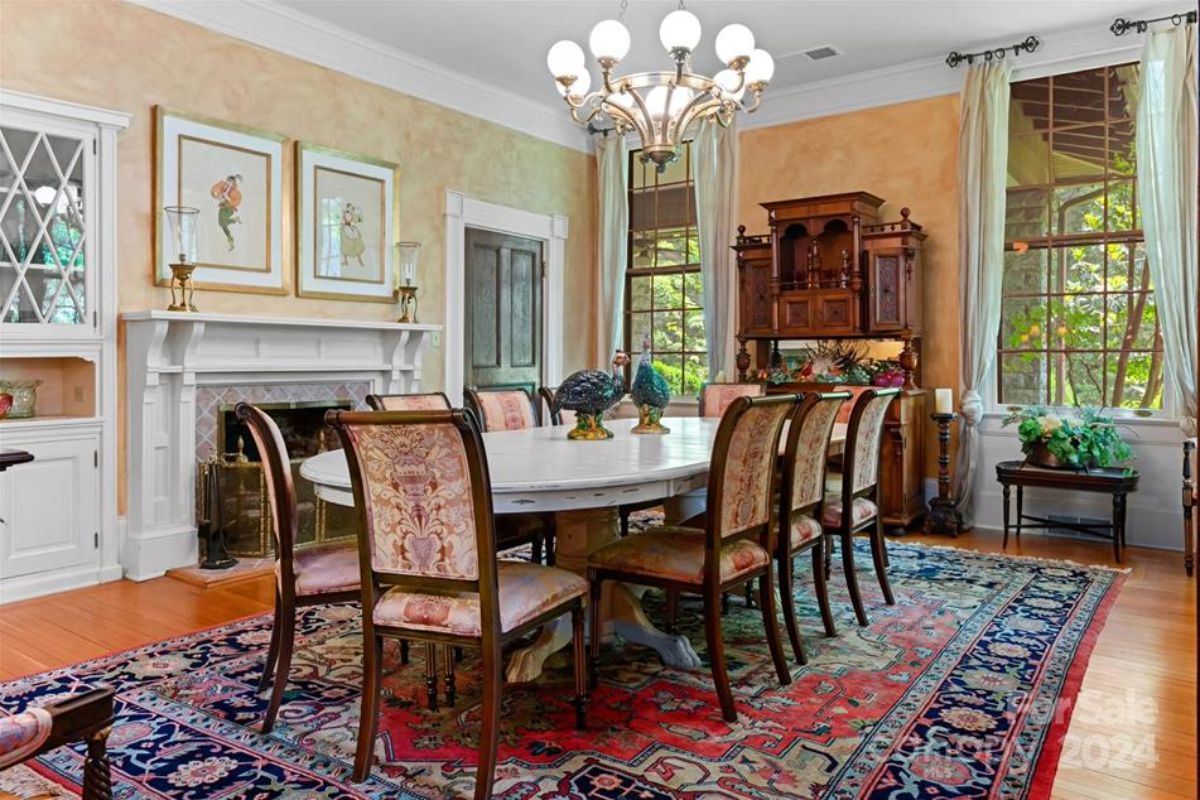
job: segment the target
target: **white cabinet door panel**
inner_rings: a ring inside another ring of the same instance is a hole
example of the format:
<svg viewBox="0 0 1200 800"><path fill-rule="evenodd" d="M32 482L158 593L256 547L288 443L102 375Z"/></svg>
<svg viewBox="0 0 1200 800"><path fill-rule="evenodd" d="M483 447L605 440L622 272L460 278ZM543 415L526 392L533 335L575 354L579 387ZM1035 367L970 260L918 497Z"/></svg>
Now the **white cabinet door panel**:
<svg viewBox="0 0 1200 800"><path fill-rule="evenodd" d="M65 441L23 442L19 447L34 454L35 460L0 473L0 550L0 579L97 563L96 535L98 530L99 490L98 472L94 460L98 439L87 438Z"/></svg>

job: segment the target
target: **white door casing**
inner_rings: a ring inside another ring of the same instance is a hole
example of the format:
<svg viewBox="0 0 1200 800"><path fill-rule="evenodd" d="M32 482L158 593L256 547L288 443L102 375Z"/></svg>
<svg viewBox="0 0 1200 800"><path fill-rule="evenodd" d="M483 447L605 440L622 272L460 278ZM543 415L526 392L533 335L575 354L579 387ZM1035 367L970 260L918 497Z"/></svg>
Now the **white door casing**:
<svg viewBox="0 0 1200 800"><path fill-rule="evenodd" d="M444 390L453 403L460 404L464 385L465 307L465 232L468 227L489 230L539 240L545 243L544 265L542 383L548 386L557 386L562 378L565 248L569 226L567 216L536 213L474 199L454 190L447 190L445 208L445 339L443 343L445 363Z"/></svg>

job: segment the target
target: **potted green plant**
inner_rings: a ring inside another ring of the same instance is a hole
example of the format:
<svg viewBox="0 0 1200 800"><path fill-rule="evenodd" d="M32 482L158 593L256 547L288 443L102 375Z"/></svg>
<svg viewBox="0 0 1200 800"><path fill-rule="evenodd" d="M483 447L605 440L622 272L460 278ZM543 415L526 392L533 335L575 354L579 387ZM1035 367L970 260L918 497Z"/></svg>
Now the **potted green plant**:
<svg viewBox="0 0 1200 800"><path fill-rule="evenodd" d="M1132 450L1122 437L1113 418L1096 409L1078 409L1075 415L1067 416L1054 413L1041 406L1010 407L1010 413L1003 421L1004 426L1016 423L1018 436L1028 462L1044 467L1078 469L1092 467L1107 467L1133 458Z"/></svg>

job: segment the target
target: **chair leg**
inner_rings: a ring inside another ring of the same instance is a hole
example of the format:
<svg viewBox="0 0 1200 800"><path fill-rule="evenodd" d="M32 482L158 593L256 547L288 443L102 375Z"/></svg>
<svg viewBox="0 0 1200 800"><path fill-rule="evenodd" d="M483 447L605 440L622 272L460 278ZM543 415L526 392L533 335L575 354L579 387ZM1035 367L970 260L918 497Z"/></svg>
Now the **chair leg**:
<svg viewBox="0 0 1200 800"><path fill-rule="evenodd" d="M747 608L754 608L754 601L753 597L754 593L754 580L752 579L746 583L744 587L744 597Z"/></svg>
<svg viewBox="0 0 1200 800"><path fill-rule="evenodd" d="M272 683L272 678L278 657L281 628L281 599L277 591L276 595L271 635L267 656L263 667L263 671L257 686L257 691L262 692Z"/></svg>
<svg viewBox="0 0 1200 800"><path fill-rule="evenodd" d="M531 541L531 562L534 563L541 564L543 560L543 552L544 536L538 535Z"/></svg>
<svg viewBox="0 0 1200 800"><path fill-rule="evenodd" d="M790 685L792 681L790 673L786 663L779 631L774 603L775 592L774 583L772 579L772 565L768 561L767 570L758 580L758 600L762 613L764 625L770 651L781 687Z"/></svg>
<svg viewBox="0 0 1200 800"><path fill-rule="evenodd" d="M729 723L737 722L738 718L729 682L723 646L721 617L719 605L720 601L719 593L714 591L706 591L704 598L704 611L707 645L715 687L720 703L723 719Z"/></svg>
<svg viewBox="0 0 1200 800"><path fill-rule="evenodd" d="M854 562L854 550L852 534L847 531L840 534L843 565L847 586L859 625L863 628L869 624L859 590Z"/></svg>
<svg viewBox="0 0 1200 800"><path fill-rule="evenodd" d="M272 731L288 680L294 645L295 607L281 609L279 651L270 699L260 732L267 734Z"/></svg>
<svg viewBox="0 0 1200 800"><path fill-rule="evenodd" d="M673 589L665 589L666 603L665 615L666 617L664 629L667 633L674 634L676 629L678 613L678 607L680 595L678 591Z"/></svg>
<svg viewBox="0 0 1200 800"><path fill-rule="evenodd" d="M425 674L427 701L427 706L430 711L438 711L437 673L437 660L436 656L437 646L431 642L427 642L425 646Z"/></svg>
<svg viewBox="0 0 1200 800"><path fill-rule="evenodd" d="M826 636L833 637L837 635L829 600L827 581L824 566L826 554L829 549L829 545L824 536L819 536L812 551L814 586Z"/></svg>
<svg viewBox="0 0 1200 800"><path fill-rule="evenodd" d="M444 690L447 707L454 707L456 700L456 688L455 659L452 652L452 647L448 645L443 648L444 666Z"/></svg>
<svg viewBox="0 0 1200 800"><path fill-rule="evenodd" d="M600 645L600 607L602 587L602 583L595 570L588 570L589 592L589 627L590 631L588 672L589 686L593 690L598 686L598 668Z"/></svg>
<svg viewBox="0 0 1200 800"><path fill-rule="evenodd" d="M722 615L728 615L730 608L729 593L722 593L720 600L720 610Z"/></svg>
<svg viewBox="0 0 1200 800"><path fill-rule="evenodd" d="M795 601L792 584L793 572L792 554L780 553L777 558L777 564L780 599L786 627L794 656L798 664L805 665L807 661L799 631L795 610Z"/></svg>
<svg viewBox="0 0 1200 800"><path fill-rule="evenodd" d="M105 729L94 734L87 739L87 755L85 759L82 792L82 800L112 800L111 771L106 745L109 730Z"/></svg>
<svg viewBox="0 0 1200 800"><path fill-rule="evenodd" d="M824 576L827 582L831 578L832 572L832 554L835 541L834 536L823 534L824 538L824 550L823 565Z"/></svg>
<svg viewBox="0 0 1200 800"><path fill-rule="evenodd" d="M482 727L480 735L480 748L474 796L474 800L489 800L492 791L497 754L502 663L498 643L485 637L483 652L483 696L481 713Z"/></svg>
<svg viewBox="0 0 1200 800"><path fill-rule="evenodd" d="M571 610L572 626L575 698L574 696L575 723L577 730L586 730L586 714L589 701L587 667L587 654L585 648L584 625L584 612L582 606L577 604Z"/></svg>
<svg viewBox="0 0 1200 800"><path fill-rule="evenodd" d="M353 778L354 783L360 783L366 780L369 775L374 755L374 746L377 730L381 683L382 657L382 639L372 634L370 642L366 642L364 648L363 681L360 711L360 719Z"/></svg>
<svg viewBox="0 0 1200 800"><path fill-rule="evenodd" d="M884 536L881 520L877 517L876 525L871 529L870 538L873 560L876 573L886 604L895 606L895 601L887 573L888 561Z"/></svg>
<svg viewBox="0 0 1200 800"><path fill-rule="evenodd" d="M403 666L409 664L410 658L410 650L409 641L405 639L401 639L399 644L400 652L400 661Z"/></svg>
<svg viewBox="0 0 1200 800"><path fill-rule="evenodd" d="M545 539L546 541L545 563L549 566L556 566L556 529L554 515L548 515L546 525Z"/></svg>

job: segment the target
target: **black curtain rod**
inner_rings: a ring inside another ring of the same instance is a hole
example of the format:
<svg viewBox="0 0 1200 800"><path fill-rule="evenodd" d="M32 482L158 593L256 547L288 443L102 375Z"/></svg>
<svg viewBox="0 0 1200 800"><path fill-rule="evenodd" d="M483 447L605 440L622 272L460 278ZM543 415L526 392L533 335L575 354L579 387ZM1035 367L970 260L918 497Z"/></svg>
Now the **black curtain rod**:
<svg viewBox="0 0 1200 800"><path fill-rule="evenodd" d="M977 58L987 62L1006 58L1010 50L1014 58L1022 53L1034 53L1042 42L1034 35L1030 35L1024 40L1005 47L994 48L972 53L962 53L958 51L953 51L946 56L945 63L952 69L964 62L972 66Z"/></svg>
<svg viewBox="0 0 1200 800"><path fill-rule="evenodd" d="M1141 33L1146 32L1150 24L1169 20L1173 25L1177 26L1185 22L1193 24L1197 22L1197 12L1193 11L1183 12L1151 19L1137 20L1129 20L1122 18L1116 18L1110 27L1110 31L1116 36L1120 36L1131 30Z"/></svg>

